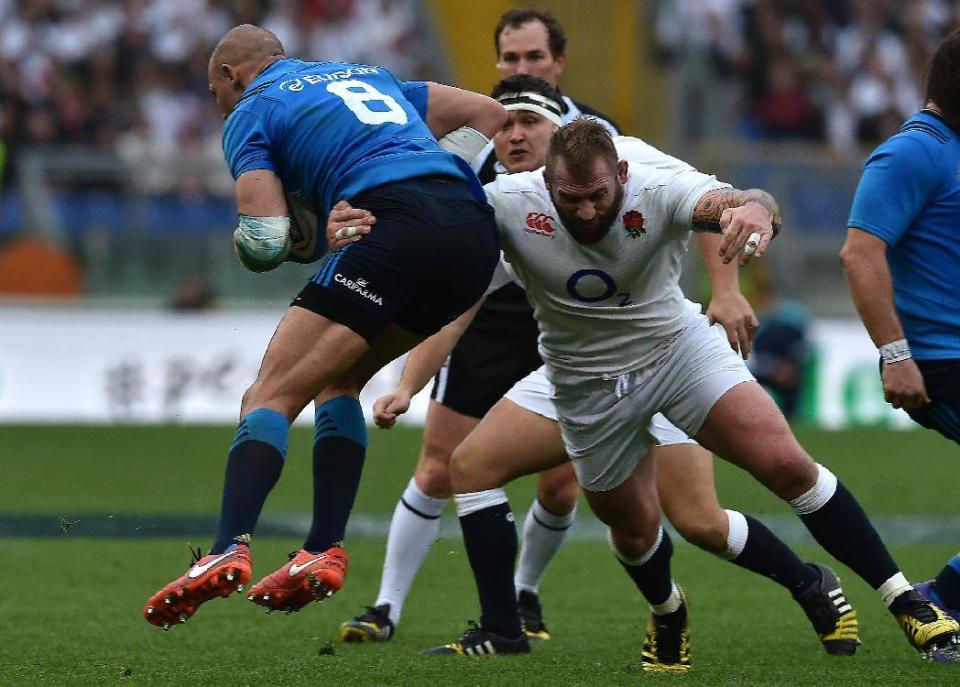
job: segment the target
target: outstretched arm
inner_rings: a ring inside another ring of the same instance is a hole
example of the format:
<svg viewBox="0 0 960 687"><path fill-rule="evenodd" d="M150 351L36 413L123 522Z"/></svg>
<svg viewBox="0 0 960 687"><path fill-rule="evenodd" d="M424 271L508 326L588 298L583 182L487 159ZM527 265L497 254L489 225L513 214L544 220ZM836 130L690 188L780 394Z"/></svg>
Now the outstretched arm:
<svg viewBox="0 0 960 687"><path fill-rule="evenodd" d="M426 339L410 351L400 380L395 390L378 398L373 405L375 423L382 428L391 428L396 422L399 416L407 411L413 396L421 390L440 369L471 322L485 299L485 295L472 307L432 336Z"/></svg>
<svg viewBox="0 0 960 687"><path fill-rule="evenodd" d="M740 265L746 264L752 256L760 257L764 254L771 239L779 233L781 226L781 215L779 205L769 193L760 189L741 190L725 188L707 192L696 203L693 215L692 226L694 230L722 234L718 253L724 263L729 263L742 251Z"/></svg>
<svg viewBox="0 0 960 687"><path fill-rule="evenodd" d="M696 238L703 257L711 287L711 299L706 312L711 324L718 322L724 327L729 342L734 351L738 351L744 359L748 358L759 323L752 307L739 290L739 265L735 262L723 263L719 256L720 237L714 234L700 233Z"/></svg>

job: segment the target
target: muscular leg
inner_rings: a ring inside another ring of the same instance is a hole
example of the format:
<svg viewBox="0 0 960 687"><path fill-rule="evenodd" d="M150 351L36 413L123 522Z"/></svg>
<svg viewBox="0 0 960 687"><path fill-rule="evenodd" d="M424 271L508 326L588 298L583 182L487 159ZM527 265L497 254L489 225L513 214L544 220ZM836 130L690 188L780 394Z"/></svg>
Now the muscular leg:
<svg viewBox="0 0 960 687"><path fill-rule="evenodd" d="M504 398L497 402L453 454L450 466L450 476L454 494L464 494L499 488L519 477L544 471L564 464L568 460L557 423L536 413L527 410L510 400Z"/></svg>
<svg viewBox="0 0 960 687"><path fill-rule="evenodd" d="M571 463L568 462L542 472L538 474L537 497L538 501L549 511L556 514L566 514L575 510L580 491L575 472Z"/></svg>
<svg viewBox="0 0 960 687"><path fill-rule="evenodd" d="M396 506L391 520L380 588L375 604L376 608L388 607L387 614L396 627L406 598L417 574L440 531L440 516L451 494L449 471L450 459L453 451L481 420L457 412L431 400L424 430L423 444L414 475Z"/></svg>
<svg viewBox="0 0 960 687"><path fill-rule="evenodd" d="M654 451L656 456L658 489L664 513L684 539L702 548L751 571L769 578L785 587L793 594L799 594L819 579L815 569L803 563L796 554L761 523L748 515L722 508L716 496L712 453L694 444L682 443L657 447Z"/></svg>
<svg viewBox="0 0 960 687"><path fill-rule="evenodd" d="M314 497L312 526L304 544L306 550L318 553L342 543L346 526L360 482L366 447L366 425L358 399L360 391L377 371L404 352L417 338L392 325L385 333L353 366L315 397L315 432L313 450Z"/></svg>
<svg viewBox="0 0 960 687"><path fill-rule="evenodd" d="M728 518L717 499L714 481L713 458L710 452L694 444L673 444L655 447L652 451L656 461L657 485L663 513L685 540L709 552L720 555L727 550L729 527Z"/></svg>
<svg viewBox="0 0 960 687"><path fill-rule="evenodd" d="M417 486L423 493L438 499L449 499L453 493L450 481L450 461L454 451L479 424L481 420L455 411L431 399L424 429L423 445L413 476Z"/></svg>
<svg viewBox="0 0 960 687"><path fill-rule="evenodd" d="M257 379L244 395L241 407L241 421L231 449L226 472L220 524L212 553L220 553L244 535L251 535L267 496L279 477L284 459L290 423L309 402L338 380L349 389L360 388L375 371L416 344L421 338L392 326L371 346L359 334L325 317L298 307L292 307L285 314L267 348ZM347 485L347 492L356 491ZM349 504L354 496L349 493Z"/></svg>
<svg viewBox="0 0 960 687"><path fill-rule="evenodd" d="M512 515L502 486L517 477L551 468L568 460L555 422L521 407L508 399L501 399L453 454L450 467L451 480L457 497L458 513L469 559L476 581L482 609L481 624L485 629L507 638L520 637L521 629L513 580L513 568L517 550L517 537ZM522 435L523 441L515 440Z"/></svg>
<svg viewBox="0 0 960 687"><path fill-rule="evenodd" d="M615 488L607 491L594 491L584 490L584 494L595 515L610 528L611 542L615 550L625 557L633 559L643 556L659 538L660 522L660 503L657 491L656 462L648 456L639 461L637 467L625 481Z"/></svg>
<svg viewBox="0 0 960 687"><path fill-rule="evenodd" d="M701 430L696 437L700 444L749 472L775 493L789 502L814 537L826 550L851 568L874 588L879 590L888 606L898 596L910 588L868 519L854 498L828 470L816 464L797 442L785 420L770 397L754 382L745 382L731 388L712 407Z"/></svg>
<svg viewBox="0 0 960 687"><path fill-rule="evenodd" d="M536 594L544 572L564 542L575 519L579 487L572 465L568 462L554 468L541 472L538 477L537 497L528 510L523 526L523 538L515 576L515 582L518 592L525 591Z"/></svg>
<svg viewBox="0 0 960 687"><path fill-rule="evenodd" d="M595 514L610 527L610 540L615 556L649 604L656 619L651 619L643 654L645 670L649 663L689 664L682 633L686 626L687 612L679 589L672 580L670 568L672 546L669 536L660 524L660 509L656 480L656 462L650 454L639 461L637 467L624 483L606 492L585 491L586 498Z"/></svg>

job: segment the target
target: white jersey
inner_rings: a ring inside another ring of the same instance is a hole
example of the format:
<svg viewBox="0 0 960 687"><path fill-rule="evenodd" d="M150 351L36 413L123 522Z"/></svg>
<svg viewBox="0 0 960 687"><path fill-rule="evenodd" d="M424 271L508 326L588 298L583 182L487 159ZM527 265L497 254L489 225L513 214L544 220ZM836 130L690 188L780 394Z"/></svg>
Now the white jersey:
<svg viewBox="0 0 960 687"><path fill-rule="evenodd" d="M586 246L573 239L558 218L540 171L501 176L485 186L489 203L494 207L505 260L509 263L509 272L525 288L540 328L539 348L554 384L562 379L618 374L636 370L657 360L667 348L659 345L677 334L693 314L679 286L682 259L690 234L693 210L697 201L709 190L729 187L633 137L614 138L619 157L630 163L622 207L604 239Z"/></svg>

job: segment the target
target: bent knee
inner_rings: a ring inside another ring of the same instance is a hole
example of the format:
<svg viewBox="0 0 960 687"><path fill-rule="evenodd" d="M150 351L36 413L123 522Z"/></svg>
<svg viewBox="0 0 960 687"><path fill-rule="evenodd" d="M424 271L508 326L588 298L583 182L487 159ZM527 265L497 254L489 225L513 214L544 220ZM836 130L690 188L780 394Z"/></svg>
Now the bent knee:
<svg viewBox="0 0 960 687"><path fill-rule="evenodd" d="M610 528L610 542L614 549L623 559L639 559L648 554L657 542L660 535L660 522L658 518L655 522L645 523L636 523L637 526L626 528Z"/></svg>
<svg viewBox="0 0 960 687"><path fill-rule="evenodd" d="M414 472L414 479L419 489L429 496L436 498L449 498L452 494L450 467L450 457L445 454L438 455L429 453L425 446Z"/></svg>
<svg viewBox="0 0 960 687"><path fill-rule="evenodd" d="M496 464L483 455L482 451L461 446L454 451L450 461L449 469L451 485L454 493L460 494L477 492L504 486L512 477L510 471L503 466Z"/></svg>
<svg viewBox="0 0 960 687"><path fill-rule="evenodd" d="M269 393L264 384L258 378L244 393L241 400L240 418L244 418L251 412L260 408L268 408L281 413L291 422L296 418L309 401L309 399L300 404L298 400L292 400L276 393Z"/></svg>
<svg viewBox="0 0 960 687"><path fill-rule="evenodd" d="M762 467L754 473L758 480L774 493L783 499L790 500L804 493L816 483L818 473L816 464L809 455L798 446L797 450L789 451L770 456L764 463Z"/></svg>
<svg viewBox="0 0 960 687"><path fill-rule="evenodd" d="M362 387L354 380L345 378L341 378L328 385L318 396L314 401L321 403L334 398L343 397L347 397L358 398Z"/></svg>
<svg viewBox="0 0 960 687"><path fill-rule="evenodd" d="M687 542L712 553L723 553L727 547L727 540L728 526L726 514L721 510L716 517L709 517L693 519L685 519L672 522L677 531Z"/></svg>
<svg viewBox="0 0 960 687"><path fill-rule="evenodd" d="M552 513L559 515L569 514L576 506L579 495L579 485L574 475L572 479L563 481L552 480L548 482L542 481L538 484L537 499L543 507Z"/></svg>

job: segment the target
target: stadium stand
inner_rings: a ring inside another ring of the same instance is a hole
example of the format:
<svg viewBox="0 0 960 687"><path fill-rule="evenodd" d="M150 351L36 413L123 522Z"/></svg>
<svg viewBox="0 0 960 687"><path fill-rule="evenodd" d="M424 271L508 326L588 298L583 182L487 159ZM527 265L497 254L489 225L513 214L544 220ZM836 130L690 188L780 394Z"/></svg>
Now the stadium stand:
<svg viewBox="0 0 960 687"><path fill-rule="evenodd" d="M305 276L294 268L256 279L239 270L222 236L233 220L231 184L220 153L220 121L206 94L206 64L213 39L232 23L257 22L278 33L292 56L367 61L387 65L402 78L474 79L468 66L440 61L433 27L442 16L438 1L409 0L0 0L0 243L29 232L60 244L85 268L89 295L169 296L182 274L167 253L185 254L183 269L214 274L218 292L232 297L261 299L286 293ZM667 77L667 96L650 106L664 110L671 125L659 146L743 186L764 185L783 200L789 249L770 256L774 274L813 273L817 279L776 283L783 295L802 299L818 314L853 314L835 260L858 169L869 147L885 137L919 105L920 69L939 39L959 23L960 2L940 0L636 0L636 24L651 41L638 54L653 55ZM584 48L588 30L570 36Z"/></svg>

